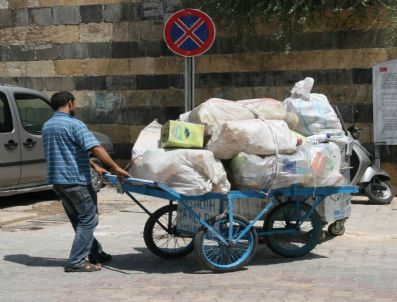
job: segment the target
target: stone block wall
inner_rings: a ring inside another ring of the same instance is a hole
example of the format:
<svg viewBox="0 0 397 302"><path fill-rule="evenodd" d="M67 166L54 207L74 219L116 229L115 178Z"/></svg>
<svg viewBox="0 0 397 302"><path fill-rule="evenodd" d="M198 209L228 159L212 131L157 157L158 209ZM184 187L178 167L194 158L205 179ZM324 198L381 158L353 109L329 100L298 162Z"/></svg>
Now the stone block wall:
<svg viewBox="0 0 397 302"><path fill-rule="evenodd" d="M163 23L170 14L181 8L181 1L175 0L0 0L0 82L15 84L44 91L49 95L59 90L68 90L77 96L79 117L89 124L92 129L106 133L114 140L118 158L129 158L131 148L140 130L155 118L162 122L178 117L184 108L183 74L184 70L184 61L170 52L163 41ZM289 91L295 82L309 75L315 79L314 91L326 94L332 104L337 104L346 122L351 122L353 110L358 109L360 113L359 123L364 129L362 140L366 143L372 142L372 65L388 60L397 58L397 47L383 48L387 23L367 31L364 25L345 27L337 25L326 25L294 36L291 50L288 54L281 52L274 35L276 26L272 24L258 24L256 38L236 38L233 31L217 27L217 37L210 51L204 55L196 58L196 105L211 97L220 97L233 100L260 97L271 97L282 100L289 96ZM396 149L392 146L390 154L383 152L382 157L393 172Z"/></svg>

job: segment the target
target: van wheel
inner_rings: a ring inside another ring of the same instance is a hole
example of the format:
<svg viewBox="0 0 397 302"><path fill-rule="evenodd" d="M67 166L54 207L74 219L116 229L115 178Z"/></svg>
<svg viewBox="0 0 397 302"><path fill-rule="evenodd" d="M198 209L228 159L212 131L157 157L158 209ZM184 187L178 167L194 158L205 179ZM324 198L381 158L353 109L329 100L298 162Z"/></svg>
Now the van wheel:
<svg viewBox="0 0 397 302"><path fill-rule="evenodd" d="M104 177L100 175L99 174L96 170L91 167L90 166L91 178L91 183L93 188L95 192L99 192L102 187L104 187ZM89 160L93 162L96 164L101 167L103 167L102 163L96 158L92 158Z"/></svg>

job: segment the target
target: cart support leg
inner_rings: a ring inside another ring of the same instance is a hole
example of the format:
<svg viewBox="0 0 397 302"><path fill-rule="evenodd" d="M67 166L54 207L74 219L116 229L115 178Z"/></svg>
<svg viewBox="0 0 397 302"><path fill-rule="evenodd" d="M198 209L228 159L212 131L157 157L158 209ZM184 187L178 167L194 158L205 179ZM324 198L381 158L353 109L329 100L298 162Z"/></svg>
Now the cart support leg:
<svg viewBox="0 0 397 302"><path fill-rule="evenodd" d="M229 242L231 242L233 238L233 199L229 194L228 199L228 203L229 221Z"/></svg>
<svg viewBox="0 0 397 302"><path fill-rule="evenodd" d="M245 234L249 231L260 218L274 205L272 200L266 206L256 217L239 235L235 240L236 241L238 241L242 239Z"/></svg>
<svg viewBox="0 0 397 302"><path fill-rule="evenodd" d="M170 210L168 213L168 232L170 232L172 228L172 210ZM171 199L169 202L170 209L173 209L172 208L173 202Z"/></svg>
<svg viewBox="0 0 397 302"><path fill-rule="evenodd" d="M130 192L126 191L125 192L139 207L146 213L150 216L153 214L151 212L147 210L147 208L142 205Z"/></svg>

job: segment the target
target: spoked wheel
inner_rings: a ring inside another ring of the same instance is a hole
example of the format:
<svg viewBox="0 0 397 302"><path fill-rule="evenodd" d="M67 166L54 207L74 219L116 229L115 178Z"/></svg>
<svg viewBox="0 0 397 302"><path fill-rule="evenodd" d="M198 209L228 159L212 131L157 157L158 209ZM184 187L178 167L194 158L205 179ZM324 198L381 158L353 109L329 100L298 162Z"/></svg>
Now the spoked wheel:
<svg viewBox="0 0 397 302"><path fill-rule="evenodd" d="M321 218L314 210L309 217L302 222L302 219L311 208L310 206L304 203L300 203L300 212L297 211L295 203L287 203L278 206L271 212L265 222L265 227L266 231L290 231L290 233L269 235L266 237L269 248L277 254L287 257L297 257L305 255L315 247L321 238L322 228Z"/></svg>
<svg viewBox="0 0 397 302"><path fill-rule="evenodd" d="M198 260L203 267L218 273L234 271L238 270L246 265L252 258L255 252L257 245L257 235L255 229L251 228L241 239L237 240L238 237L249 224L249 221L242 217L237 215L233 215L233 237L232 241L229 241L229 219L228 215L222 215L217 218L211 227L225 239L226 243L223 242L209 230L202 230L197 233L195 239L195 253Z"/></svg>
<svg viewBox="0 0 397 302"><path fill-rule="evenodd" d="M150 216L145 225L144 230L144 240L147 247L152 253L160 257L168 259L180 258L187 255L192 252L194 243L193 238L186 236L178 232L176 227L177 209L177 204L165 206L157 210Z"/></svg>
<svg viewBox="0 0 397 302"><path fill-rule="evenodd" d="M364 192L371 201L378 204L389 204L392 200L393 199L395 194L392 185L387 181L383 181L376 176L374 176L370 182L366 183L365 187L364 188Z"/></svg>

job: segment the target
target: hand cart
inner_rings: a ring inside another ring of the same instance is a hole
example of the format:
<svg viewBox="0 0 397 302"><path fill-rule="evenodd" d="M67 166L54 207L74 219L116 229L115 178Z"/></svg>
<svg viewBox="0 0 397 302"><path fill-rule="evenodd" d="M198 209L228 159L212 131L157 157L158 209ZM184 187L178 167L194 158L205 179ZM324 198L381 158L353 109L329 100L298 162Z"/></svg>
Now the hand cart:
<svg viewBox="0 0 397 302"><path fill-rule="evenodd" d="M315 209L327 196L338 193L349 194L359 191L357 187L353 186L325 187L312 188L295 185L287 188L274 189L268 193L264 191L232 191L227 195L213 192L198 196L188 196L180 194L161 183L152 181L133 178L126 178L119 181L115 175L106 175L107 179L118 187L118 191L125 193L150 216L145 225L144 232L144 239L148 249L156 255L165 258L177 258L185 256L194 250L197 258L202 266L215 272L226 272L238 270L245 266L253 257L258 244L258 237L266 237L266 243L273 252L286 257L295 257L302 256L310 252L318 243L321 237L322 229L322 221ZM268 198L269 202L252 221L233 213L233 200L239 198ZM210 199L218 199L224 201L228 207L218 215L205 220L189 205L189 201L205 202ZM201 224L200 230L194 235L179 231L176 224L177 204L182 204ZM131 193L137 193L169 200L169 204L152 213L147 210ZM266 214L263 226L259 228L256 223ZM311 205L305 202L311 200Z"/></svg>

